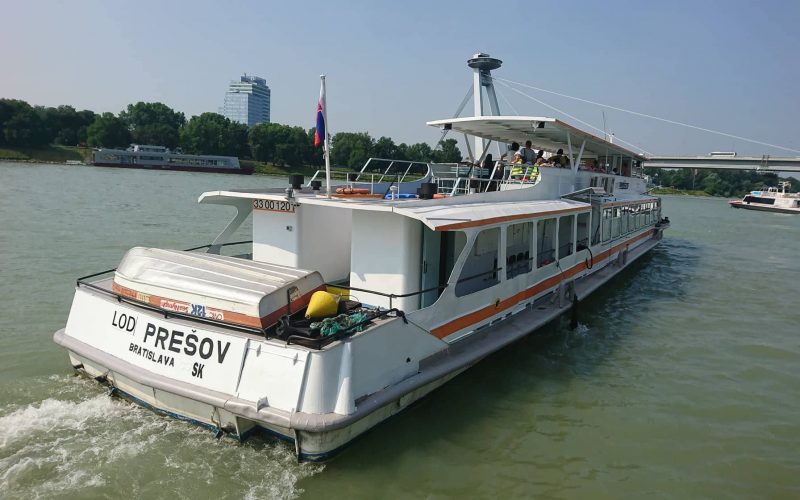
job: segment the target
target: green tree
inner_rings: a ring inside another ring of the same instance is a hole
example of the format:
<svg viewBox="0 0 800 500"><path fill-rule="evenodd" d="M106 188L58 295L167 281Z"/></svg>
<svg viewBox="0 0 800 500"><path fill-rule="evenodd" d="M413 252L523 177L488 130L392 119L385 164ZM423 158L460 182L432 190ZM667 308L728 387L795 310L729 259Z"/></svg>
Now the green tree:
<svg viewBox="0 0 800 500"><path fill-rule="evenodd" d="M197 116L193 116L180 131L180 144L187 153L235 156L245 156L249 154L248 139L248 129L246 125L233 122L220 114L207 112Z"/></svg>
<svg viewBox="0 0 800 500"><path fill-rule="evenodd" d="M130 144L131 136L129 130L124 121L109 112L97 116L93 123L87 128L87 141L90 146L111 148L118 147L124 147Z"/></svg>
<svg viewBox="0 0 800 500"><path fill-rule="evenodd" d="M179 130L186 122L184 114L176 111L160 102L149 103L141 102L134 104L129 104L126 109L120 113L120 117L128 126L131 132L133 140L137 143L146 144L160 145L172 148L176 147L180 142Z"/></svg>
<svg viewBox="0 0 800 500"><path fill-rule="evenodd" d="M375 158L399 160L404 159L399 156L401 156L398 147L391 138L383 136L375 141L372 153Z"/></svg>
<svg viewBox="0 0 800 500"><path fill-rule="evenodd" d="M252 158L259 161L265 162L269 162L273 161L275 152L276 138L273 132L271 123L261 123L250 128L248 135L248 141Z"/></svg>
<svg viewBox="0 0 800 500"><path fill-rule="evenodd" d="M433 157L433 152L430 146L426 143L417 143L408 147L407 153L406 153L409 160L424 162L432 161L431 160Z"/></svg>
<svg viewBox="0 0 800 500"><path fill-rule="evenodd" d="M461 152L458 147L456 139L447 139L439 143L440 148L433 152L432 161L439 163L456 163L461 161L463 157Z"/></svg>
<svg viewBox="0 0 800 500"><path fill-rule="evenodd" d="M334 135L331 142L331 161L334 165L341 166L347 166L356 169L361 168L372 155L373 140L368 133L364 132L354 133L342 132Z"/></svg>
<svg viewBox="0 0 800 500"><path fill-rule="evenodd" d="M96 116L94 112L86 110L79 112L75 110L72 106L62 105L54 108L52 107L37 109L44 123L44 127L47 131L49 142L66 145L74 145L81 142L86 142L87 127L92 124Z"/></svg>
<svg viewBox="0 0 800 500"><path fill-rule="evenodd" d="M309 146L306 151L306 155L304 159L304 163L315 166L322 166L324 163L323 146L315 147L314 144L316 128L310 128L307 132L307 137L306 142Z"/></svg>

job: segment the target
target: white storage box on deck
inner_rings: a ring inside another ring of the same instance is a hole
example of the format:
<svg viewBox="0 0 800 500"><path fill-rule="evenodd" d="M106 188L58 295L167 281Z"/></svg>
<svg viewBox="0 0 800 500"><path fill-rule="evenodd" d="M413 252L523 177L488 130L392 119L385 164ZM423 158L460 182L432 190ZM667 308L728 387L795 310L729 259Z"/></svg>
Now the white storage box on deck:
<svg viewBox="0 0 800 500"><path fill-rule="evenodd" d="M113 288L116 293L168 310L255 327L264 328L275 324L282 315L288 312L288 300L291 295L291 311L296 311L307 305L313 292L326 288L319 272L218 255L151 248L134 247L125 254L115 274Z"/></svg>

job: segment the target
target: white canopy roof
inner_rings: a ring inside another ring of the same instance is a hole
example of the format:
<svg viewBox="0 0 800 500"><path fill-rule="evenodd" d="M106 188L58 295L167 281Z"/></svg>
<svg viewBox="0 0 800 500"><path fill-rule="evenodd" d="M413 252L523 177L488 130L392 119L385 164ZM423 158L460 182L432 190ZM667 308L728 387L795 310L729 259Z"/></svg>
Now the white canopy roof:
<svg viewBox="0 0 800 500"><path fill-rule="evenodd" d="M428 125L458 132L503 143L517 142L521 144L528 140L532 141L534 147L554 152L561 148L567 153L568 145L568 136L572 143L573 150L576 155L582 142L586 140L584 155L601 156L621 155L646 160L644 156L572 126L555 118L522 116L483 116L479 117L454 118L427 122Z"/></svg>
<svg viewBox="0 0 800 500"><path fill-rule="evenodd" d="M536 217L553 216L571 213L588 211L592 208L590 204L569 200L543 200L523 202L519 201L493 203L479 202L444 205L412 206L407 207L399 206L394 206L394 212L419 220L436 231L456 230Z"/></svg>

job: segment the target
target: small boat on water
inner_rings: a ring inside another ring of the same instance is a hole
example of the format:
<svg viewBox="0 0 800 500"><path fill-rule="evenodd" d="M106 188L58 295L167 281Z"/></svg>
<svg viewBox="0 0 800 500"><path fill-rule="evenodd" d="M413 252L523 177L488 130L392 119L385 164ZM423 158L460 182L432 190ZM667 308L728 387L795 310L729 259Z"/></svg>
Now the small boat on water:
<svg viewBox="0 0 800 500"><path fill-rule="evenodd" d="M338 172L344 187L326 197L315 175L305 188L303 176L294 176L287 188L203 192L198 202L235 207L237 215L210 245L185 251L137 247L126 252L118 268L78 279L67 327L56 332L53 340L67 350L73 368L110 386L112 392L147 407L240 438L259 430L293 442L299 460L326 460L358 436L430 393L486 356L532 332L569 310L659 243L669 223L661 214L661 199L648 194L638 154L554 118L529 116L484 116L480 97L473 117L435 120L428 125L475 137L476 156L470 164L439 164L370 159L360 172ZM529 141L549 154L566 151L559 161L536 167L483 162L492 143L507 144ZM469 61L480 87L492 85L488 76L501 62L479 53ZM252 216L252 242L229 242L230 235ZM244 251L229 257L221 249L246 244Z"/></svg>
<svg viewBox="0 0 800 500"><path fill-rule="evenodd" d="M90 164L96 166L162 170L169 170L241 174L252 174L252 169L242 168L237 157L206 155L195 155L185 154L178 150L172 152L169 148L162 146L133 144L126 150L102 148L93 151Z"/></svg>
<svg viewBox="0 0 800 500"><path fill-rule="evenodd" d="M773 212L788 214L800 214L800 193L795 193L787 192L790 187L790 181L783 181L776 187L768 187L759 191L752 191L741 200L735 200L729 201L730 207L737 208Z"/></svg>

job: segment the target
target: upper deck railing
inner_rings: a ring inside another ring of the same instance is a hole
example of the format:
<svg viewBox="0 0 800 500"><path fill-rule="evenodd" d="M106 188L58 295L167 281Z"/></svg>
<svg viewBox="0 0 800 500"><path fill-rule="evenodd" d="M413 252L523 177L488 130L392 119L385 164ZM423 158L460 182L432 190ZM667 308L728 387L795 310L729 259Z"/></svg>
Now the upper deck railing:
<svg viewBox="0 0 800 500"><path fill-rule="evenodd" d="M399 186L403 183L420 181L429 177L431 173L431 163L407 160L398 160L378 158L369 158L360 171L337 169L331 170L331 181L341 184L346 184L351 187L359 187L368 188L371 194L380 194L375 191L388 189L388 186L395 185ZM317 170L310 180L314 181L324 178L326 170Z"/></svg>

